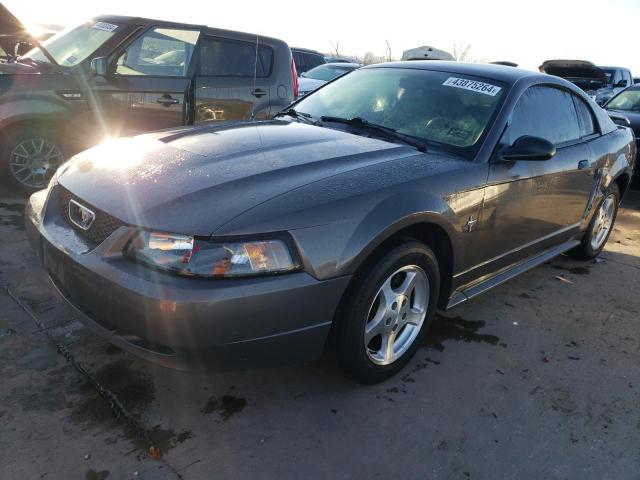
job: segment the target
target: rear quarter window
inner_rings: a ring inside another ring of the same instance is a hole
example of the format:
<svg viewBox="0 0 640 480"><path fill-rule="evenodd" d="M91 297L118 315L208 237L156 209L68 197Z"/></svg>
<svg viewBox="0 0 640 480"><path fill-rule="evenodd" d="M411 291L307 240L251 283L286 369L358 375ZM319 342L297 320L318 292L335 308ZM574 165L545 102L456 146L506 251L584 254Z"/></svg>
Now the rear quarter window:
<svg viewBox="0 0 640 480"><path fill-rule="evenodd" d="M322 56L315 54L305 54L306 58L306 64L309 68L313 68L320 65L325 63L324 59Z"/></svg>
<svg viewBox="0 0 640 480"><path fill-rule="evenodd" d="M595 126L595 121L591 110L584 100L575 95L572 95L574 102L578 118L580 130L581 137L586 137L597 133Z"/></svg>
<svg viewBox="0 0 640 480"><path fill-rule="evenodd" d="M301 69L306 66L305 58L304 54L298 51L292 51L295 64L298 69Z"/></svg>

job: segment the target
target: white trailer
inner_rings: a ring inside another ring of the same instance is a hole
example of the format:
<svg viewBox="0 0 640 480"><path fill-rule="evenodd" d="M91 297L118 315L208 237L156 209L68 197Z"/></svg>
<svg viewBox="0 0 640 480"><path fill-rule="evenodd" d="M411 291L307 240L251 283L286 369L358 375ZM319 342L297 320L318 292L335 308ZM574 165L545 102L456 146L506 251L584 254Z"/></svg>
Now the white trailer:
<svg viewBox="0 0 640 480"><path fill-rule="evenodd" d="M404 51L402 57L402 61L409 60L441 60L456 61L452 54L446 51L442 50L429 46L423 46Z"/></svg>

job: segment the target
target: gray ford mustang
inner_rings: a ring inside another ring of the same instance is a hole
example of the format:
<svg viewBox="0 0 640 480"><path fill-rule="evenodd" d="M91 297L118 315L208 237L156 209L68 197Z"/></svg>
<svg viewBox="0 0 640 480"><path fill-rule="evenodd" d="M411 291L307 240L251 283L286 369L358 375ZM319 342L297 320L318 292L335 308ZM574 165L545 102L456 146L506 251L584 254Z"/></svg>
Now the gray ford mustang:
<svg viewBox="0 0 640 480"><path fill-rule="evenodd" d="M363 384L381 381L401 370L419 347L437 308L449 309L565 251L583 259L597 256L607 240L632 173L636 147L630 129L616 125L578 88L559 78L507 67L439 62L405 62L363 68L324 86L269 121L228 126L176 130L113 140L79 154L59 169L47 190L32 195L27 208L27 233L55 289L95 332L122 348L165 366L187 368L315 358L331 342L345 370Z"/></svg>

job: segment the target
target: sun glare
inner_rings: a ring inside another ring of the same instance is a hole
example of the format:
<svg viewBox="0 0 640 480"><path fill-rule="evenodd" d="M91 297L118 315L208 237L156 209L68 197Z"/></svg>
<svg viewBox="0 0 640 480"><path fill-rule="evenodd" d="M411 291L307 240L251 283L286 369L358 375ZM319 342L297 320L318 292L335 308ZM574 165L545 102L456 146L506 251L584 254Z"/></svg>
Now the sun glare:
<svg viewBox="0 0 640 480"><path fill-rule="evenodd" d="M96 146L80 154L73 163L72 167L80 171L87 171L95 169L110 170L118 170L127 171L140 165L147 155L152 154L159 146L158 142L132 138L107 138Z"/></svg>

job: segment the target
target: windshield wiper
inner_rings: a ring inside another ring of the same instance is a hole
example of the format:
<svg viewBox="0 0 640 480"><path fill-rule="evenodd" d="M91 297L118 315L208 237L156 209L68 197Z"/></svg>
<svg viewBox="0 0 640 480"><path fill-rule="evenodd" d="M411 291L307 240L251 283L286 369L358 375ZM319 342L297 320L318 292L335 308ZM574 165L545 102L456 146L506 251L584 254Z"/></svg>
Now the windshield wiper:
<svg viewBox="0 0 640 480"><path fill-rule="evenodd" d="M293 108L289 108L280 112L273 117L275 118L281 116L289 116L298 120L305 123L316 125L317 123L310 114L303 112L298 111Z"/></svg>
<svg viewBox="0 0 640 480"><path fill-rule="evenodd" d="M426 152L427 148L426 143L409 135L403 134L392 128L372 123L360 117L347 118L328 116L322 116L320 121L331 123L339 123L360 128L381 136L392 141L398 141L413 147L422 152Z"/></svg>

